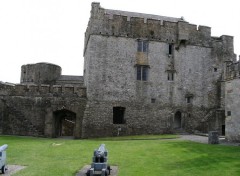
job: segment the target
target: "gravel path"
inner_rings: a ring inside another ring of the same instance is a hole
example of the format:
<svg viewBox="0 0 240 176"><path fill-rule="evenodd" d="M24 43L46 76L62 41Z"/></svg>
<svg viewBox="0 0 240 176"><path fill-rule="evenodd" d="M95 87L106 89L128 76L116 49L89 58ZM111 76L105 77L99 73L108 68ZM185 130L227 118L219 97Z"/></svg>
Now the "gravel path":
<svg viewBox="0 0 240 176"><path fill-rule="evenodd" d="M201 143L206 143L207 145L208 141L208 137L206 136L191 135L180 135L180 139L183 140L188 140Z"/></svg>
<svg viewBox="0 0 240 176"><path fill-rule="evenodd" d="M5 172L4 176L10 176L20 170L24 169L25 167L26 166L14 165L7 165L8 169L6 173ZM0 174L0 175L4 175L2 174Z"/></svg>
<svg viewBox="0 0 240 176"><path fill-rule="evenodd" d="M195 142L203 143L208 144L208 136L192 135L180 135L180 140L189 140ZM240 143L230 142L226 141L224 137L220 137L219 140L219 144L222 145L238 146L240 146Z"/></svg>

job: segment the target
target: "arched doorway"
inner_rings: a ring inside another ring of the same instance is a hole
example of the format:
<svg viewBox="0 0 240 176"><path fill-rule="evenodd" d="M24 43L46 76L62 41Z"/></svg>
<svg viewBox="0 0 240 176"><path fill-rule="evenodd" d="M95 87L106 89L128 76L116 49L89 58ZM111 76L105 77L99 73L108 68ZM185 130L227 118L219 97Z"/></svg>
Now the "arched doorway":
<svg viewBox="0 0 240 176"><path fill-rule="evenodd" d="M177 129L181 128L182 116L181 112L179 111L178 110L175 114L174 119L174 128Z"/></svg>
<svg viewBox="0 0 240 176"><path fill-rule="evenodd" d="M76 115L74 112L64 109L53 112L55 113L54 114L54 122L55 120L54 127L55 127L54 130L55 137L69 136L73 137L75 133Z"/></svg>

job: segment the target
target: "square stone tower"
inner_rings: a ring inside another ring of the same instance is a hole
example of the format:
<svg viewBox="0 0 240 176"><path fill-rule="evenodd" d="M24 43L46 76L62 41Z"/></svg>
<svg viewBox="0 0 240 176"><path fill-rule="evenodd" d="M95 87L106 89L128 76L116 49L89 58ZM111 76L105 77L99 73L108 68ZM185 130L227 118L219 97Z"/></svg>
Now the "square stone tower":
<svg viewBox="0 0 240 176"><path fill-rule="evenodd" d="M87 89L87 95L88 101L83 120L83 137L146 134L155 134L187 131L192 132L196 130L206 132L209 130L217 130L221 133L224 133L224 88L221 84L224 65L224 61L231 61L235 58L233 47L233 37L224 35L220 37L212 37L210 27L194 25L180 18L175 18L162 16L105 9L101 7L99 3L92 3L91 15L85 35L84 60L84 83Z"/></svg>

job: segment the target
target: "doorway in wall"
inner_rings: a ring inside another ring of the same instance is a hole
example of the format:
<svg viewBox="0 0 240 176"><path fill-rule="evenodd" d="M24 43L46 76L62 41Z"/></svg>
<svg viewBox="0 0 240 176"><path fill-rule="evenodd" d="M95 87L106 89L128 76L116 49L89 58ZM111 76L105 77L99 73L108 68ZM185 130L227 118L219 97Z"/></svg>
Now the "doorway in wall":
<svg viewBox="0 0 240 176"><path fill-rule="evenodd" d="M54 122L55 135L53 136L58 137L72 137L76 136L73 134L75 134L76 114L74 112L64 109L63 110L59 110L54 112L54 117L55 123Z"/></svg>
<svg viewBox="0 0 240 176"><path fill-rule="evenodd" d="M174 119L174 126L173 124L174 129L180 129L181 127L182 117L182 113L179 111L178 110L175 114Z"/></svg>

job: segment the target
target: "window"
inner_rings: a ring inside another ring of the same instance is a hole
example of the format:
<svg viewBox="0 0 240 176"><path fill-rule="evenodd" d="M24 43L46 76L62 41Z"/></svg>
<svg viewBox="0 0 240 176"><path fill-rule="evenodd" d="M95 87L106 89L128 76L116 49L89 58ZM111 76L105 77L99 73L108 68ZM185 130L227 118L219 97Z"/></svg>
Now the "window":
<svg viewBox="0 0 240 176"><path fill-rule="evenodd" d="M168 79L169 81L173 81L174 79L174 73L170 72L168 74Z"/></svg>
<svg viewBox="0 0 240 176"><path fill-rule="evenodd" d="M194 97L186 97L186 100L188 104L192 103L192 98Z"/></svg>
<svg viewBox="0 0 240 176"><path fill-rule="evenodd" d="M227 116L231 116L231 111L227 111Z"/></svg>
<svg viewBox="0 0 240 176"><path fill-rule="evenodd" d="M148 41L142 40L138 40L138 46L137 51L140 52L147 52L148 50Z"/></svg>
<svg viewBox="0 0 240 176"><path fill-rule="evenodd" d="M169 48L168 53L169 55L173 55L173 44L169 44Z"/></svg>
<svg viewBox="0 0 240 176"><path fill-rule="evenodd" d="M147 81L148 77L148 69L149 67L148 66L138 65L137 66L137 80Z"/></svg>
<svg viewBox="0 0 240 176"><path fill-rule="evenodd" d="M124 124L125 122L124 116L125 112L125 107L113 107L113 124Z"/></svg>
<svg viewBox="0 0 240 176"><path fill-rule="evenodd" d="M154 99L153 97L151 100L151 103L155 103L156 101L155 97Z"/></svg>
<svg viewBox="0 0 240 176"><path fill-rule="evenodd" d="M214 72L217 72L217 68L214 68Z"/></svg>

